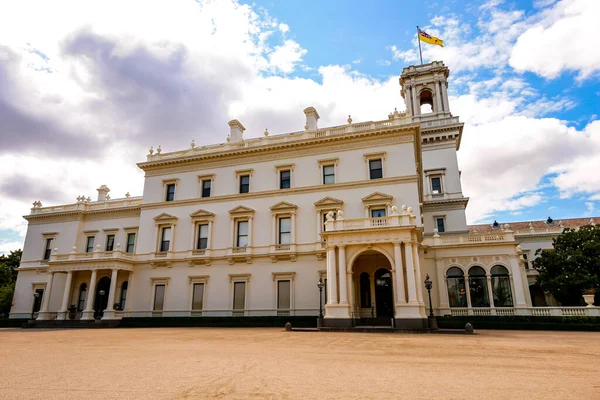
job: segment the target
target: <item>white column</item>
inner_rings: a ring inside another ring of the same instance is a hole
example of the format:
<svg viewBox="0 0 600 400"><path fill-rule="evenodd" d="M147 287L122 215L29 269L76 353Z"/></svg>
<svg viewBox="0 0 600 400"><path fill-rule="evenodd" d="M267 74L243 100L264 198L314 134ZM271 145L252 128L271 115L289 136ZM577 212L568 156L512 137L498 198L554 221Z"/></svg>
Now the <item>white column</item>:
<svg viewBox="0 0 600 400"><path fill-rule="evenodd" d="M336 274L335 251L335 246L329 246L327 249L327 281L328 299L327 304L332 305L337 304L337 279Z"/></svg>
<svg viewBox="0 0 600 400"><path fill-rule="evenodd" d="M511 265L511 269L512 275L514 282L515 295L516 301L516 307L528 307L525 300L524 287L520 269L520 265L517 256L510 256Z"/></svg>
<svg viewBox="0 0 600 400"><path fill-rule="evenodd" d="M438 90L439 86L439 81L434 82L434 86L437 86L435 92L436 101L437 107L436 112L439 113L443 112L442 106L441 103L441 97L442 95L440 91Z"/></svg>
<svg viewBox="0 0 600 400"><path fill-rule="evenodd" d="M88 289L86 303L86 307L84 311L81 320L92 320L94 317L94 308L95 292L97 276L97 270L92 270L91 273L90 284L88 285Z"/></svg>
<svg viewBox="0 0 600 400"><path fill-rule="evenodd" d="M48 272L47 283L43 295L42 304L38 316L37 320L42 320L49 319L48 311L49 307L49 303L51 295L52 284L53 282L54 272Z"/></svg>
<svg viewBox="0 0 600 400"><path fill-rule="evenodd" d="M321 225L322 223L321 219L321 215L320 211L317 211L316 216L317 218L316 223L317 221L316 229L317 227L316 234L316 241L318 244L322 240L320 235L322 227Z"/></svg>
<svg viewBox="0 0 600 400"><path fill-rule="evenodd" d="M208 223L208 232L207 245L207 249L211 249L212 235L212 224L213 226L212 220L209 220ZM192 248L194 248L193 246Z"/></svg>
<svg viewBox="0 0 600 400"><path fill-rule="evenodd" d="M423 297L423 282L421 276L421 271L419 254L418 249L418 243L415 241L412 247L413 253L413 259L415 267L416 276L417 292L417 298L418 302L422 305L424 304Z"/></svg>
<svg viewBox="0 0 600 400"><path fill-rule="evenodd" d="M276 245L277 243L277 217L274 213L272 216L272 236L271 240L273 245Z"/></svg>
<svg viewBox="0 0 600 400"><path fill-rule="evenodd" d="M294 244L295 244L295 212L292 212L291 217L291 243Z"/></svg>
<svg viewBox="0 0 600 400"><path fill-rule="evenodd" d="M412 86L412 98L414 106L414 115L416 116L420 115L420 105L417 101L416 88L414 84Z"/></svg>
<svg viewBox="0 0 600 400"><path fill-rule="evenodd" d="M490 307L495 307L493 296L491 279L491 275L490 274L486 274L486 279L487 283L489 300L490 304Z"/></svg>
<svg viewBox="0 0 600 400"><path fill-rule="evenodd" d="M62 304L58 314L57 319L62 320L66 319L66 314L68 306L69 298L71 290L72 279L73 273L72 271L68 271L67 274L64 292L62 302Z"/></svg>
<svg viewBox="0 0 600 400"><path fill-rule="evenodd" d="M443 98L442 99L445 105L445 112L449 113L450 110L449 109L448 96L447 91L446 84L443 80L441 83L442 91Z"/></svg>
<svg viewBox="0 0 600 400"><path fill-rule="evenodd" d="M235 239L235 219L233 218L231 218L230 225L230 246L232 247L236 247L237 245L237 243Z"/></svg>
<svg viewBox="0 0 600 400"><path fill-rule="evenodd" d="M346 263L345 246L338 246L338 262L339 268L340 290L340 295L339 299L340 299L339 303L342 305L348 305L347 296L347 276Z"/></svg>
<svg viewBox="0 0 600 400"><path fill-rule="evenodd" d="M405 245L406 267L407 275L408 301L409 304L418 304L417 297L416 284L414 267L412 247L412 242L406 242Z"/></svg>
<svg viewBox="0 0 600 400"><path fill-rule="evenodd" d="M253 218L251 217L249 217L248 222L248 247L252 247L253 231Z"/></svg>
<svg viewBox="0 0 600 400"><path fill-rule="evenodd" d="M400 243L394 243L395 275L395 282L397 297L397 302L401 304L406 304L406 298L404 290L404 276L401 251Z"/></svg>
<svg viewBox="0 0 600 400"><path fill-rule="evenodd" d="M104 311L102 319L114 319L114 310L113 306L115 302L116 289L118 274L118 269L114 269L112 270L110 287L108 295L108 300L107 307Z"/></svg>
<svg viewBox="0 0 600 400"><path fill-rule="evenodd" d="M369 207L367 206L366 205L364 209L365 211L365 218L370 218L369 211Z"/></svg>

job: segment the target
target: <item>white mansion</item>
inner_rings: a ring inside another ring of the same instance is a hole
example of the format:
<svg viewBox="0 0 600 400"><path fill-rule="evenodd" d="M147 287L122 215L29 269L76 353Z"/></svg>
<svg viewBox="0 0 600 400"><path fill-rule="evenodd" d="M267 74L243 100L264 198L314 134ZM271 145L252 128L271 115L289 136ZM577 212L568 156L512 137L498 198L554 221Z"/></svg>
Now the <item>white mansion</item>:
<svg viewBox="0 0 600 400"><path fill-rule="evenodd" d="M551 222L528 226L518 232L508 225L468 227L464 213L469 199L463 195L457 157L464 125L450 111L447 92L448 69L441 61L404 68L399 83L408 110L390 114L386 120L347 124L328 128L318 128L319 115L313 107L305 108L306 124L303 131L244 140L244 127L238 120L229 121L230 133L225 144L197 147L194 143L186 150L169 153L150 150L146 161L137 165L146 173L143 197L109 198L107 186L99 187L97 201L80 197L75 204L45 207L37 200L26 219L29 223L10 317L27 317L35 313L38 319L95 318L112 319L143 316L232 316L319 315L319 281L323 281L324 325L344 326L361 317L388 317L398 327L425 327L429 304L423 281L428 274L433 282L432 298L435 315L581 315L598 310L538 307L544 296L533 305L529 288L534 272L527 268L525 256L533 257L534 247L548 247L552 236L560 233L563 224ZM535 244L523 251L518 245L528 241ZM431 112L421 114L422 105L430 105Z"/></svg>

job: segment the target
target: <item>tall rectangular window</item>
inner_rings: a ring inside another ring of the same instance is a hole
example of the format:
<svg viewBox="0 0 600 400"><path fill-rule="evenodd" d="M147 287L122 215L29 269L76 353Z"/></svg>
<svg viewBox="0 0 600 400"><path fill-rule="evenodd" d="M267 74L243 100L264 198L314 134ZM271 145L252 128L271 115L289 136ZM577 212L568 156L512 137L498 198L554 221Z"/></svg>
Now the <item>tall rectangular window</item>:
<svg viewBox="0 0 600 400"><path fill-rule="evenodd" d="M51 255L52 247L52 243L53 239L51 238L47 238L46 241L46 245L45 247L43 259L45 260L49 260Z"/></svg>
<svg viewBox="0 0 600 400"><path fill-rule="evenodd" d="M135 245L135 240L136 234L134 233L129 233L127 236L127 247L126 252L129 253L134 253Z"/></svg>
<svg viewBox="0 0 600 400"><path fill-rule="evenodd" d="M202 225L198 225L198 236L197 249L205 249L207 248L208 240L208 229L209 225L207 224L200 224Z"/></svg>
<svg viewBox="0 0 600 400"><path fill-rule="evenodd" d="M44 289L36 289L35 291L38 295L34 297L34 301L32 311L34 313L39 312L41 306L44 293Z"/></svg>
<svg viewBox="0 0 600 400"><path fill-rule="evenodd" d="M88 253L93 252L94 248L94 244L95 238L94 236L88 236L87 239L86 248L86 252Z"/></svg>
<svg viewBox="0 0 600 400"><path fill-rule="evenodd" d="M239 189L239 193L249 193L250 177L249 175L241 175L239 178L239 182L240 186Z"/></svg>
<svg viewBox="0 0 600 400"><path fill-rule="evenodd" d="M236 310L244 310L245 308L245 296L246 282L234 282L234 288L233 309Z"/></svg>
<svg viewBox="0 0 600 400"><path fill-rule="evenodd" d="M113 234L109 235L107 235L106 240L105 252L106 251L113 251L114 247L114 243L115 235Z"/></svg>
<svg viewBox="0 0 600 400"><path fill-rule="evenodd" d="M236 246L239 247L244 247L248 245L249 229L248 230L249 225L249 221L238 221L237 226L237 237Z"/></svg>
<svg viewBox="0 0 600 400"><path fill-rule="evenodd" d="M291 170L284 170L280 171L280 189L286 189L291 187Z"/></svg>
<svg viewBox="0 0 600 400"><path fill-rule="evenodd" d="M162 311L164 306L165 289L165 285L163 284L156 284L155 287L154 299L153 308L154 311Z"/></svg>
<svg viewBox="0 0 600 400"><path fill-rule="evenodd" d="M167 184L166 193L166 201L172 201L174 200L175 188L175 184L173 183L169 184Z"/></svg>
<svg viewBox="0 0 600 400"><path fill-rule="evenodd" d="M369 165L370 179L378 179L383 177L382 168L382 160L380 159L375 159L373 160L369 160Z"/></svg>
<svg viewBox="0 0 600 400"><path fill-rule="evenodd" d="M211 195L211 184L212 184L211 180L203 180L202 183L202 197L210 197Z"/></svg>
<svg viewBox="0 0 600 400"><path fill-rule="evenodd" d="M172 232L171 227L164 227L161 232L160 252L165 252L169 251L170 247L170 243L172 239Z"/></svg>
<svg viewBox="0 0 600 400"><path fill-rule="evenodd" d="M382 208L380 209L371 209L371 218L381 218L386 216L386 209Z"/></svg>
<svg viewBox="0 0 600 400"><path fill-rule="evenodd" d="M438 194L442 193L441 180L441 178L439 177L433 177L432 176L431 181L432 194Z"/></svg>
<svg viewBox="0 0 600 400"><path fill-rule="evenodd" d="M281 217L283 218L279 218L279 243L277 244L290 244L291 242L291 218L289 217Z"/></svg>
<svg viewBox="0 0 600 400"><path fill-rule="evenodd" d="M204 284L205 283L194 283L193 287L192 310L202 310L203 308L204 285Z"/></svg>
<svg viewBox="0 0 600 400"><path fill-rule="evenodd" d="M286 309L286 310L291 308L291 284L290 280L280 280L276 282L278 287L277 286L278 291L277 296L277 308L280 309Z"/></svg>
<svg viewBox="0 0 600 400"><path fill-rule="evenodd" d="M436 223L438 232L445 232L444 219L443 217L437 217L436 219Z"/></svg>
<svg viewBox="0 0 600 400"><path fill-rule="evenodd" d="M324 166L323 167L323 184L331 184L335 183L335 169L334 165L326 165Z"/></svg>

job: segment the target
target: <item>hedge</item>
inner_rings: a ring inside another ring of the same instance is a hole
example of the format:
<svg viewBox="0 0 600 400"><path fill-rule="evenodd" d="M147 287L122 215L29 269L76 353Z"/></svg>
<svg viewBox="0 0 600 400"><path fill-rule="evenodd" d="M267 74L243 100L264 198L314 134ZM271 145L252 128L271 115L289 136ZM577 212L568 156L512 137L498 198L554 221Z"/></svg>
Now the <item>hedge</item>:
<svg viewBox="0 0 600 400"><path fill-rule="evenodd" d="M287 322L291 323L293 327L300 327L305 328L312 327L316 327L317 317L313 316L265 316L263 317L146 317L124 318L120 321L119 328L157 327L276 327L283 328Z"/></svg>
<svg viewBox="0 0 600 400"><path fill-rule="evenodd" d="M600 331L600 317L583 316L563 317L559 317L511 316L441 316L436 318L439 328L448 329L463 329L466 323L471 323L475 329L497 329L520 330L553 330L576 331Z"/></svg>

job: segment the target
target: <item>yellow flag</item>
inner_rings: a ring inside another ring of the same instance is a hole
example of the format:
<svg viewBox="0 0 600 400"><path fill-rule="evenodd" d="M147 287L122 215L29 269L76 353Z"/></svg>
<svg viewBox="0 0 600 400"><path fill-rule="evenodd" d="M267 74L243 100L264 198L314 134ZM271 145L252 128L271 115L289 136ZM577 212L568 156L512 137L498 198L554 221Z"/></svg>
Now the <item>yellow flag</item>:
<svg viewBox="0 0 600 400"><path fill-rule="evenodd" d="M419 29L419 40L427 43L437 45L443 47L443 40L439 38L430 35L426 33L426 32Z"/></svg>

